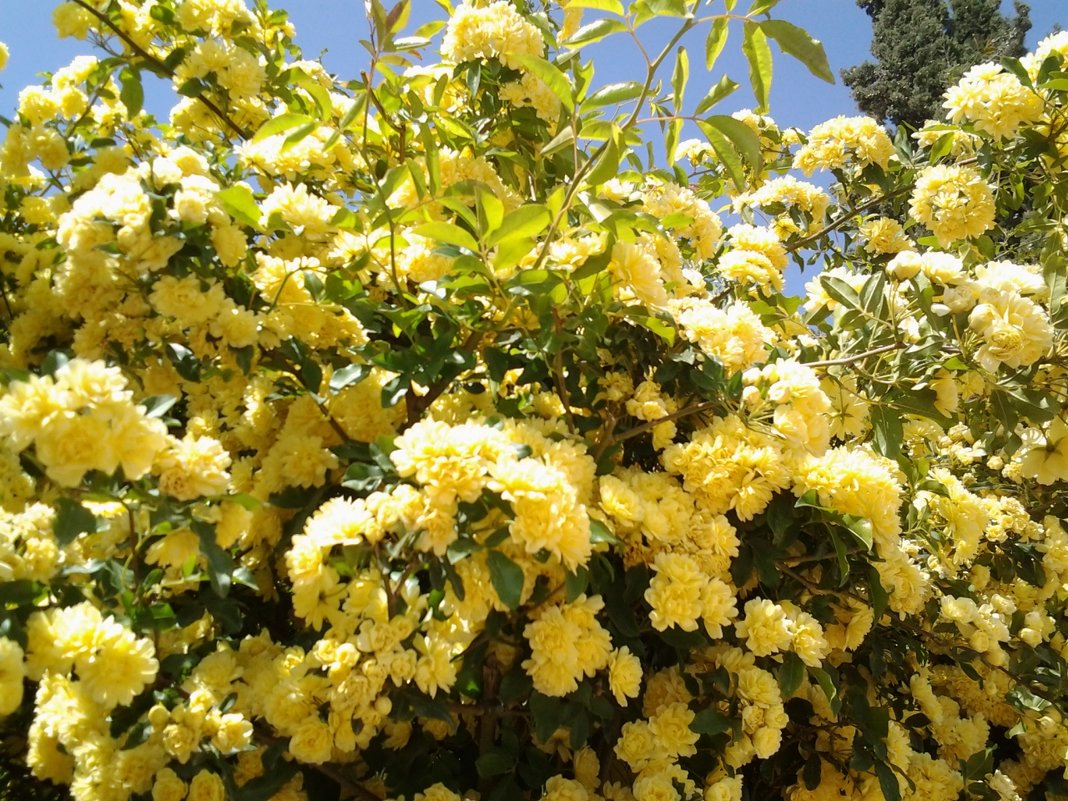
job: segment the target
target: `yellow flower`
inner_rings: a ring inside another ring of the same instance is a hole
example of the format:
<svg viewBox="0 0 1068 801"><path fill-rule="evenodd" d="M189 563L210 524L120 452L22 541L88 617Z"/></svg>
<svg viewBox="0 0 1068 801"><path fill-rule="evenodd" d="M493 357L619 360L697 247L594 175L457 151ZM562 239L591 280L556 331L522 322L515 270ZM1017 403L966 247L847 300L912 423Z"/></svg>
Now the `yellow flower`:
<svg viewBox="0 0 1068 801"><path fill-rule="evenodd" d="M186 797L188 788L186 784L169 766L158 772L154 779L152 790L152 801L183 801Z"/></svg>
<svg viewBox="0 0 1068 801"><path fill-rule="evenodd" d="M748 601L745 606L745 618L734 625L738 638L745 638L747 648L756 656L766 656L789 648L792 639L785 610L783 607L767 599L756 598Z"/></svg>
<svg viewBox="0 0 1068 801"><path fill-rule="evenodd" d="M333 737L330 727L316 716L312 716L302 721L290 740L289 750L295 759L306 764L323 764L331 760L333 748Z"/></svg>
<svg viewBox="0 0 1068 801"><path fill-rule="evenodd" d="M191 500L201 497L226 494L230 476L228 472L231 462L230 456L218 440L207 436L196 436L189 433L181 440L172 442L170 448L158 457L156 467L159 472L159 483L160 491L179 500Z"/></svg>
<svg viewBox="0 0 1068 801"><path fill-rule="evenodd" d="M609 688L619 705L626 706L628 699L637 697L640 692L641 681L643 673L640 659L630 651L629 647L624 646L610 653L607 667Z"/></svg>
<svg viewBox="0 0 1068 801"><path fill-rule="evenodd" d="M1017 77L1005 71L1001 65L994 63L983 63L975 66L968 70L957 84L946 92L944 106L951 122L969 121L979 130L998 138L1007 138L1013 136L1021 124L1035 122L1041 119L1044 110L1042 98L1032 90L1024 87Z"/></svg>
<svg viewBox="0 0 1068 801"><path fill-rule="evenodd" d="M737 616L737 601L735 589L729 584L717 578L712 578L704 585L701 601L701 617L708 635L716 640L722 637L722 628L730 624Z"/></svg>
<svg viewBox="0 0 1068 801"><path fill-rule="evenodd" d="M776 215L772 223L773 230L780 236L806 232L811 228L819 226L823 220L831 199L824 190L810 183L798 180L795 176L786 175L769 181L758 188L735 199L734 204L736 210L758 207ZM811 220L810 225L803 228L793 218L790 213L796 210L805 213Z"/></svg>
<svg viewBox="0 0 1068 801"><path fill-rule="evenodd" d="M900 223L890 218L878 217L867 221L860 226L859 231L865 241L866 247L870 252L881 254L895 254L913 246Z"/></svg>
<svg viewBox="0 0 1068 801"><path fill-rule="evenodd" d="M414 801L461 801L460 796L455 792L447 787L443 783L438 782L426 788L423 792L415 794Z"/></svg>
<svg viewBox="0 0 1068 801"><path fill-rule="evenodd" d="M656 737L647 721L642 720L625 723L622 727L620 736L614 747L614 753L634 771L638 772L651 765L663 764L669 760L669 755L663 743Z"/></svg>
<svg viewBox="0 0 1068 801"><path fill-rule="evenodd" d="M532 73L524 73L519 81L506 84L500 88L500 98L518 107L532 107L539 118L550 124L556 124L561 108L561 102L543 81Z"/></svg>
<svg viewBox="0 0 1068 801"><path fill-rule="evenodd" d="M136 637L134 633L110 617L95 628L87 648L76 655L75 666L79 677L95 700L108 710L120 704L127 705L149 684L155 680L159 665L155 657L155 648L150 640Z"/></svg>
<svg viewBox="0 0 1068 801"><path fill-rule="evenodd" d="M820 504L842 513L865 518L871 521L877 542L892 540L900 531L898 512L901 502L901 487L888 461L859 448L837 447L820 456L811 456L799 463L797 469L795 490L799 495L811 489L817 492Z"/></svg>
<svg viewBox="0 0 1068 801"><path fill-rule="evenodd" d="M494 0L488 3L477 4L465 0L453 10L448 21L441 48L442 58L457 64L468 61L497 58L504 66L519 70L522 65L512 55L524 55L541 56L544 50L544 42L538 28L523 18L508 0Z"/></svg>
<svg viewBox="0 0 1068 801"><path fill-rule="evenodd" d="M995 212L993 192L977 170L969 166L954 166L936 165L924 169L917 178L910 200L910 213L919 222L929 228L943 247L962 240L976 237L993 227Z"/></svg>
<svg viewBox="0 0 1068 801"><path fill-rule="evenodd" d="M788 487L790 476L780 442L767 435L747 429L738 417L732 415L715 421L709 426L694 433L688 443L677 444L665 449L661 460L668 471L682 476L685 488L709 514L718 515L733 509L742 520L749 520L765 509L775 492Z"/></svg>
<svg viewBox="0 0 1068 801"><path fill-rule="evenodd" d="M24 655L22 649L18 643L5 637L0 637L0 717L9 715L18 709L22 702L23 694L23 685L25 676Z"/></svg>
<svg viewBox="0 0 1068 801"><path fill-rule="evenodd" d="M661 278L661 266L657 258L655 250L647 240L636 242L617 241L612 249L609 269L615 280L616 290L624 300L635 299L651 307L658 307L666 304L668 297Z"/></svg>
<svg viewBox="0 0 1068 801"><path fill-rule="evenodd" d="M853 164L858 169L874 164L885 169L894 151L893 143L883 127L873 119L866 117L848 117L840 116L815 126L809 135L808 141L796 154L794 165L809 175L816 169L839 169Z"/></svg>
<svg viewBox="0 0 1068 801"><path fill-rule="evenodd" d="M1053 328L1046 313L1033 301L1015 292L986 289L980 292L979 302L972 310L969 316L969 327L981 337L983 341L976 355L983 368L994 373L1002 363L1013 369L1032 364L1048 351L1053 342Z"/></svg>
<svg viewBox="0 0 1068 801"><path fill-rule="evenodd" d="M699 259L710 259L714 253L722 232L722 224L719 218L709 207L708 203L687 187L668 182L662 183L649 181L642 189L642 198L645 211L662 220L669 220L681 218L688 222L671 224L670 228L676 236L688 239Z"/></svg>
<svg viewBox="0 0 1068 801"><path fill-rule="evenodd" d="M651 731L661 745L672 757L691 756L696 753L696 744L700 736L689 727L695 718L695 713L683 702L674 702L663 707L650 719L649 724Z"/></svg>
<svg viewBox="0 0 1068 801"><path fill-rule="evenodd" d="M535 554L545 549L555 556L569 569L573 570L588 561L592 552L588 514L585 505L578 502L574 485L562 471L538 459L529 458L518 460L501 459L491 468L492 479L487 486L510 502L514 513L514 518L509 527L510 536L530 554Z"/></svg>
<svg viewBox="0 0 1068 801"><path fill-rule="evenodd" d="M658 553L652 566L656 573L644 595L651 608L649 616L654 628L661 632L676 625L684 631L695 631L698 627L698 620L702 612L702 594L707 577L702 574L695 560L685 554L667 553Z"/></svg>
<svg viewBox="0 0 1068 801"><path fill-rule="evenodd" d="M544 792L541 797L541 801L587 801L591 798L589 792L583 784L576 780L557 775L547 779Z"/></svg>
<svg viewBox="0 0 1068 801"><path fill-rule="evenodd" d="M596 620L595 615L604 605L599 595L589 599L582 595L571 604L550 607L542 611L535 620L526 626L523 632L531 647L531 657L523 662L522 666L532 678L535 689L546 695L558 697L573 692L584 675L591 677L609 664L611 644L608 633Z"/></svg>
<svg viewBox="0 0 1068 801"><path fill-rule="evenodd" d="M759 317L745 303L732 303L722 310L710 302L699 298L687 298L672 302L670 306L683 337L720 362L729 375L750 367L766 358L768 345L774 340L774 333L763 325Z"/></svg>
<svg viewBox="0 0 1068 801"><path fill-rule="evenodd" d="M200 769L190 782L187 801L225 801L227 794L223 779L217 774L205 769Z"/></svg>
<svg viewBox="0 0 1068 801"><path fill-rule="evenodd" d="M1028 427L1021 435L1022 442L1016 457L1020 462L1021 474L1026 477L1035 479L1038 483L1049 486L1059 481L1068 481L1068 426L1062 417L1056 417L1049 423L1045 433Z"/></svg>

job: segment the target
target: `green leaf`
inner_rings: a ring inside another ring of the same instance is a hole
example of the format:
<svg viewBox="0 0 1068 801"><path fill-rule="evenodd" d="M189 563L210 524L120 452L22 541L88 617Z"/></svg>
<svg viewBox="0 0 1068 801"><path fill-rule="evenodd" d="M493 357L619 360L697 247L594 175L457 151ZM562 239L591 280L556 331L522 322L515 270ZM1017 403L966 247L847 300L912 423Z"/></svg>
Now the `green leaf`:
<svg viewBox="0 0 1068 801"><path fill-rule="evenodd" d="M487 558L491 581L501 601L510 609L515 609L519 606L524 583L524 575L522 569L513 561L498 551L489 551Z"/></svg>
<svg viewBox="0 0 1068 801"><path fill-rule="evenodd" d="M757 101L757 113L767 113L773 72L771 51L766 38L758 23L747 20L744 24L744 36L742 50L747 60L749 67L749 76L754 95Z"/></svg>
<svg viewBox="0 0 1068 801"><path fill-rule="evenodd" d="M733 727L733 723L729 718L712 708L707 708L696 713L694 719L689 726L694 733L714 735L730 731Z"/></svg>
<svg viewBox="0 0 1068 801"><path fill-rule="evenodd" d="M872 525L870 521L864 518L851 515L843 515L843 524L864 547L870 551L873 545L873 536Z"/></svg>
<svg viewBox="0 0 1068 801"><path fill-rule="evenodd" d="M589 572L585 567L579 566L577 573L568 572L565 578L565 583L566 597L569 602L573 601L580 595L586 591L589 583Z"/></svg>
<svg viewBox="0 0 1068 801"><path fill-rule="evenodd" d="M698 119L697 123L738 189L743 191L747 184L743 162L748 163L753 172L758 172L762 161L759 140L754 132L743 123L725 115L714 115L704 119Z"/></svg>
<svg viewBox="0 0 1068 801"><path fill-rule="evenodd" d="M535 691L530 694L528 705L533 719L536 737L546 743L556 730L563 724L568 705L564 702Z"/></svg>
<svg viewBox="0 0 1068 801"><path fill-rule="evenodd" d="M198 535L201 551L207 559L209 579L213 590L218 597L224 598L228 595L231 584L231 576L234 569L234 563L229 554L217 544L215 525L201 521L194 521L191 525L192 530Z"/></svg>
<svg viewBox="0 0 1068 801"><path fill-rule="evenodd" d="M671 323L654 316L639 316L634 318L635 322L655 334L667 343L668 347L673 346L676 338L676 331L675 326Z"/></svg>
<svg viewBox="0 0 1068 801"><path fill-rule="evenodd" d="M399 0L390 11L386 18L388 29L391 34L395 34L404 28L407 24L410 16L411 6L410 0Z"/></svg>
<svg viewBox="0 0 1068 801"><path fill-rule="evenodd" d="M487 244L491 247L506 241L523 238L534 238L548 226L550 221L550 213L545 206L538 204L529 204L520 207L508 213L499 227L488 236Z"/></svg>
<svg viewBox="0 0 1068 801"><path fill-rule="evenodd" d="M363 380L371 371L370 366L365 364L351 364L334 371L329 382L329 386L332 391L337 392L352 384Z"/></svg>
<svg viewBox="0 0 1068 801"><path fill-rule="evenodd" d="M783 662L778 671L778 678L783 698L787 700L800 686L802 681L806 674L806 666L796 653L788 652L783 655Z"/></svg>
<svg viewBox="0 0 1068 801"><path fill-rule="evenodd" d="M141 401L141 404L145 409L144 415L149 418L159 418L166 414L177 402L178 398L172 395L161 395L157 396L152 396Z"/></svg>
<svg viewBox="0 0 1068 801"><path fill-rule="evenodd" d="M290 70L291 75L290 82L302 88L312 99L315 104L319 121L331 117L333 112L333 103L329 93L320 83L303 70L299 69Z"/></svg>
<svg viewBox="0 0 1068 801"><path fill-rule="evenodd" d="M583 110L591 109L608 105L613 105L635 99L641 95L644 85L636 81L627 81L606 85L585 99L582 103Z"/></svg>
<svg viewBox="0 0 1068 801"><path fill-rule="evenodd" d="M873 446L880 455L896 460L901 453L901 448L903 440L903 428L900 414L882 404L872 406L869 411L869 417L873 431Z"/></svg>
<svg viewBox="0 0 1068 801"><path fill-rule="evenodd" d="M566 75L555 65L537 56L513 53L508 56L542 81L559 100L566 109L570 112L574 110L574 99L572 95L573 89Z"/></svg>
<svg viewBox="0 0 1068 801"><path fill-rule="evenodd" d="M685 90L689 75L689 64L688 55L685 48L681 46L677 49L675 66L673 71L671 83L673 95L671 100L676 112L681 112L683 107Z"/></svg>
<svg viewBox="0 0 1068 801"><path fill-rule="evenodd" d="M836 301L851 309L857 309L862 307L860 297L850 284L840 278L833 276L824 275L820 277L820 282L829 296Z"/></svg>
<svg viewBox="0 0 1068 801"><path fill-rule="evenodd" d="M775 40L782 52L796 58L814 75L829 83L834 84L835 79L829 65L825 50L821 42L812 37L807 31L785 20L775 19L759 22L760 28L765 34Z"/></svg>
<svg viewBox="0 0 1068 801"><path fill-rule="evenodd" d="M478 212L477 220L480 232L483 236L487 233L496 230L502 224L504 217L504 206L500 199L482 185L475 184L476 205Z"/></svg>
<svg viewBox="0 0 1068 801"><path fill-rule="evenodd" d="M600 10L619 15L624 15L624 8L621 0L569 0L568 5L569 8L584 8Z"/></svg>
<svg viewBox="0 0 1068 801"><path fill-rule="evenodd" d="M97 523L95 516L87 509L78 502L65 498L60 498L56 504L56 515L53 526L54 533L60 545L65 546L72 542L81 534L96 531Z"/></svg>
<svg viewBox="0 0 1068 801"><path fill-rule="evenodd" d="M835 678L827 671L821 668L809 668L808 671L810 676L814 677L817 681L831 705L832 709L836 714L841 707L841 701L838 695L837 683Z"/></svg>
<svg viewBox="0 0 1068 801"><path fill-rule="evenodd" d="M128 117L133 118L140 112L143 106L144 94L141 78L140 71L126 66L119 74L121 86L120 99L127 109Z"/></svg>
<svg viewBox="0 0 1068 801"><path fill-rule="evenodd" d="M806 761L805 765L802 772L802 779L807 790L814 790L820 785L822 770L822 761L820 757L817 753L812 753Z"/></svg>
<svg viewBox="0 0 1068 801"><path fill-rule="evenodd" d="M1016 684L1006 695L1006 700L1019 709L1028 710L1041 713L1048 709L1052 704L1048 699L1038 696L1022 684Z"/></svg>
<svg viewBox="0 0 1068 801"><path fill-rule="evenodd" d="M572 36L563 42L564 47L575 48L581 45L598 41L612 34L626 31L626 25L621 21L606 18L602 18L580 27Z"/></svg>
<svg viewBox="0 0 1068 801"><path fill-rule="evenodd" d="M268 120L258 130L251 140L252 144L266 138L294 128L316 122L313 118L306 114L286 113Z"/></svg>
<svg viewBox="0 0 1068 801"><path fill-rule="evenodd" d="M470 233L454 224L445 222L428 222L412 229L413 233L440 242L465 248L475 253L479 252L478 244Z"/></svg>
<svg viewBox="0 0 1068 801"><path fill-rule="evenodd" d="M615 177L619 168L620 156L620 151L614 137L609 140L592 168L586 177L586 183L591 186L597 186Z"/></svg>
<svg viewBox="0 0 1068 801"><path fill-rule="evenodd" d="M516 764L516 758L514 754L502 748L494 747L479 756L476 761L476 766L479 776L486 778L511 773Z"/></svg>
<svg viewBox="0 0 1068 801"><path fill-rule="evenodd" d="M686 0L636 0L632 6L631 11L635 20L635 24L639 25L651 18L666 17L686 17L692 15Z"/></svg>
<svg viewBox="0 0 1068 801"><path fill-rule="evenodd" d="M309 135L319 127L319 122L313 121L299 126L286 136L281 147L281 151L285 152L289 150Z"/></svg>
<svg viewBox="0 0 1068 801"><path fill-rule="evenodd" d="M761 170L763 162L759 137L751 128L744 123L728 115L712 115L704 119L705 124L718 130L728 138L735 149L742 157L753 172L757 173Z"/></svg>
<svg viewBox="0 0 1068 801"><path fill-rule="evenodd" d="M828 533L835 552L839 573L839 579L838 586L844 586L849 578L850 568L848 558L848 554L844 543L834 527L829 527Z"/></svg>
<svg viewBox="0 0 1068 801"><path fill-rule="evenodd" d="M292 764L285 762L280 762L262 775L250 780L238 788L235 797L235 801L266 801L276 795L281 788L291 780L296 773L296 769Z"/></svg>
<svg viewBox="0 0 1068 801"><path fill-rule="evenodd" d="M709 125L702 120L698 120L697 124L702 130L720 161L723 165L738 191L744 191L747 185L743 162L730 140L717 129Z"/></svg>
<svg viewBox="0 0 1068 801"><path fill-rule="evenodd" d="M728 17L724 16L717 18L710 27L705 44L706 69L711 71L723 50L728 38Z"/></svg>
<svg viewBox="0 0 1068 801"><path fill-rule="evenodd" d="M244 184L239 183L224 189L216 194L216 199L225 211L238 222L254 229L259 229L261 213L251 188Z"/></svg>
<svg viewBox="0 0 1068 801"><path fill-rule="evenodd" d="M896 775L891 767L885 762L881 761L877 761L874 766L882 792L883 798L887 801L901 801L900 786Z"/></svg>
<svg viewBox="0 0 1068 801"><path fill-rule="evenodd" d="M184 82L176 89L176 93L182 96L194 98L198 97L211 87L205 80L198 78L193 78Z"/></svg>
<svg viewBox="0 0 1068 801"><path fill-rule="evenodd" d="M699 115L704 113L713 107L722 100L738 89L739 84L733 80L728 76L724 75L720 80L708 93L700 102L695 109L694 114Z"/></svg>
<svg viewBox="0 0 1068 801"><path fill-rule="evenodd" d="M623 544L601 521L590 518L590 539L592 543L606 542L615 545Z"/></svg>
<svg viewBox="0 0 1068 801"><path fill-rule="evenodd" d="M768 12L778 4L779 0L753 0L747 14L749 16L755 16Z"/></svg>

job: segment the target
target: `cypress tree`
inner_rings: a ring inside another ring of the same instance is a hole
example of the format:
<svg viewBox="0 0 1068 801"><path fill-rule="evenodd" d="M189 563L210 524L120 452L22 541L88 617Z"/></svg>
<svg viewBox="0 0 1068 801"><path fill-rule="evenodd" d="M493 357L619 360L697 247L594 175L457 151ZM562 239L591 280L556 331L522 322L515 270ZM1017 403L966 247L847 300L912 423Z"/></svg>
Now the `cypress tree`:
<svg viewBox="0 0 1068 801"><path fill-rule="evenodd" d="M1015 0L1015 16L1007 17L1001 13L999 0L857 0L858 4L873 21L872 55L874 59L844 70L841 76L862 111L882 121L919 127L928 120L943 118L942 96L947 86L957 81L966 70L975 64L1024 54L1024 35L1031 27L1028 5Z"/></svg>

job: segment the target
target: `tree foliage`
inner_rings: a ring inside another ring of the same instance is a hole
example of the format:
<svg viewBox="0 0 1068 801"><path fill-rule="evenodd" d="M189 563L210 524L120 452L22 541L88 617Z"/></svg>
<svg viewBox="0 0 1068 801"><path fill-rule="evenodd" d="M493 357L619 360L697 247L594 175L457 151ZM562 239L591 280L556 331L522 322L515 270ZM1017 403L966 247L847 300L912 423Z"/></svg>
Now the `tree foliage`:
<svg viewBox="0 0 1068 801"><path fill-rule="evenodd" d="M368 70L344 80L301 56L285 13L233 0L76 1L60 6L56 25L97 49L22 92L0 153L0 724L9 776L35 776L41 798L60 786L78 801L349 799L615 801L867 798L874 801L1063 798L1068 658L1068 418L1068 169L1068 34L1052 36L1024 58L971 71L946 93L951 122L893 138L872 118L837 118L803 133L750 110L727 115L720 105L739 84L727 75L698 97L688 76L740 45L758 103L766 106L774 49L829 79L823 47L760 0L748 8L686 0L463 1L443 21L407 31L408 3L369 2ZM603 85L587 47L634 44L640 67L631 80ZM148 75L169 79L179 98L164 120L143 107ZM801 299L782 292L790 263L811 278ZM818 171L829 177L825 190L801 178ZM704 54L680 44L703 34Z"/></svg>
<svg viewBox="0 0 1068 801"><path fill-rule="evenodd" d="M981 63L1024 54L1024 36L1031 27L1028 5L1015 0L1015 17L1002 15L999 0L856 0L872 20L872 59L842 71L842 76L859 108L866 114L894 125L905 123L915 129L930 120L944 119L942 96L945 87L957 81L968 67Z"/></svg>

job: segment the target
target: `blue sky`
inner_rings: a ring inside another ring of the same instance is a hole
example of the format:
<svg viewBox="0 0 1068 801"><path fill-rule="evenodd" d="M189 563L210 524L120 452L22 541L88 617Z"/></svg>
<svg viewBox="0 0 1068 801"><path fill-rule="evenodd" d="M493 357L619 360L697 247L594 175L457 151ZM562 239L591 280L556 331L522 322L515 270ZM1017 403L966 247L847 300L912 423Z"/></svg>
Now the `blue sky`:
<svg viewBox="0 0 1068 801"><path fill-rule="evenodd" d="M0 114L11 115L19 88L39 81L35 73L59 69L75 55L91 51L85 42L56 39L51 24L51 11L55 4L41 0L3 0L0 4L0 39L8 44L11 54L8 67L0 76ZM286 6L297 29L297 39L309 58L321 54L328 69L347 79L363 67L363 51L356 42L367 35L367 27L363 12L363 0L291 0ZM869 57L870 21L852 0L781 0L773 15L798 23L824 42L834 74ZM833 115L856 113L856 109L840 79L834 87L810 75L802 66L777 53L771 101L772 114L780 124L807 128ZM725 113L753 105L752 96L744 91L746 71L738 50L740 35L732 37L712 76L703 72L703 38L697 37L685 41L691 54L691 97L698 97L725 72L744 86L716 110ZM635 78L637 55L622 37L612 37L608 46L595 53L598 83ZM1033 27L1027 42L1031 48L1057 23L1068 28L1068 0L1031 0ZM434 0L413 0L413 24L442 15ZM647 30L655 36L656 23Z"/></svg>

